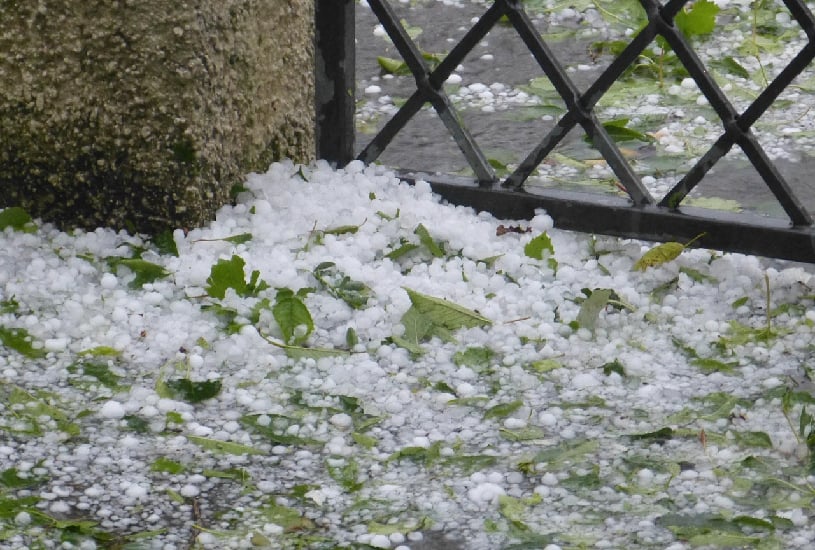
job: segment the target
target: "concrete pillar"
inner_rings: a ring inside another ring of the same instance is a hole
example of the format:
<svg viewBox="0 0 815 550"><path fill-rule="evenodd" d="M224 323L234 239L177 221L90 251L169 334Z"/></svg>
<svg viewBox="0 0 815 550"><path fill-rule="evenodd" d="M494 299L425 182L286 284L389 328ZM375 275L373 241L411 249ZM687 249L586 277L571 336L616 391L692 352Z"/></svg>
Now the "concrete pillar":
<svg viewBox="0 0 815 550"><path fill-rule="evenodd" d="M211 219L216 209L230 200L230 191L249 171L264 171L272 161L287 157L302 162L312 160L314 148L313 0L0 0L0 207L15 205L64 227L111 227L151 233L167 228L197 226Z"/></svg>

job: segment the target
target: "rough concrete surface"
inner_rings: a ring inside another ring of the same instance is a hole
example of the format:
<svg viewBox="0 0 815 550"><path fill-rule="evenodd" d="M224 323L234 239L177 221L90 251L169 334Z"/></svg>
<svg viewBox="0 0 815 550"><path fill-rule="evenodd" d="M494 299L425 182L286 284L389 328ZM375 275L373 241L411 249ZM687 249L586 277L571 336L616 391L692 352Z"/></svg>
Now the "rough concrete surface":
<svg viewBox="0 0 815 550"><path fill-rule="evenodd" d="M0 0L0 206L22 206L31 214L66 227L111 227L151 233L167 228L199 225L212 218L215 210L229 200L230 189L249 171L265 170L270 162L286 157L305 162L313 157L313 0L198 0L194 2L153 0Z"/></svg>

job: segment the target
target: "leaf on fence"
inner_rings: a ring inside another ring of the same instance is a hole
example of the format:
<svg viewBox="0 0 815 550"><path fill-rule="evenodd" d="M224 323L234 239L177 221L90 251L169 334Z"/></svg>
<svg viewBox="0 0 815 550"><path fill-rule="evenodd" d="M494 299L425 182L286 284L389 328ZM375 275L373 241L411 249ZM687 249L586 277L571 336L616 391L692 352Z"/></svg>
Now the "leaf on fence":
<svg viewBox="0 0 815 550"><path fill-rule="evenodd" d="M714 30L716 23L716 16L720 9L715 3L708 0L696 0L689 9L680 10L675 17L675 23L685 36L689 37L709 34Z"/></svg>

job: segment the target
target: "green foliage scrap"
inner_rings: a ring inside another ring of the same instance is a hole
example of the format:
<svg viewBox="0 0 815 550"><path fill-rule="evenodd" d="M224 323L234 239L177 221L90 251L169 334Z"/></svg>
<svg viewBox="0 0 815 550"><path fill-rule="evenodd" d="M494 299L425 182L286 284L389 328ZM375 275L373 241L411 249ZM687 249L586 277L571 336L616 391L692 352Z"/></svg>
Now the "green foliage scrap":
<svg viewBox="0 0 815 550"><path fill-rule="evenodd" d="M36 359L46 357L46 352L39 345L35 346L35 342L26 329L22 328L9 328L0 326L0 344L30 359Z"/></svg>
<svg viewBox="0 0 815 550"><path fill-rule="evenodd" d="M322 288L326 290L333 296L343 301L354 309L360 309L366 306L369 298L374 294L368 286L361 282L353 280L338 269L334 262L322 262L316 266L312 273Z"/></svg>
<svg viewBox="0 0 815 550"><path fill-rule="evenodd" d="M33 233L37 229L33 221L27 211L20 207L8 207L0 211L0 231L10 228L15 231L21 231L27 233Z"/></svg>
<svg viewBox="0 0 815 550"><path fill-rule="evenodd" d="M679 257L682 252L693 243L704 236L706 233L701 233L686 243L684 244L674 241L663 243L652 248L642 255L633 266L631 270L638 271L644 271L649 268L661 266Z"/></svg>
<svg viewBox="0 0 815 550"><path fill-rule="evenodd" d="M543 232L525 245L524 250L525 255L530 258L540 260L546 259L548 267L554 272L557 272L558 263L555 257L555 251L551 239L547 233Z"/></svg>
<svg viewBox="0 0 815 550"><path fill-rule="evenodd" d="M212 267L207 282L206 292L210 297L221 299L225 297L227 289L231 288L241 297L257 296L259 292L269 288L268 284L260 278L259 270L253 270L248 281L246 281L244 272L245 262L240 256L234 255L228 260L221 259Z"/></svg>
<svg viewBox="0 0 815 550"><path fill-rule="evenodd" d="M300 346L306 341L314 329L314 322L308 309L303 301L300 293L296 294L289 288L278 289L272 311L274 317L283 334L284 342L288 345Z"/></svg>
<svg viewBox="0 0 815 550"><path fill-rule="evenodd" d="M140 258L131 258L109 257L106 259L108 264L113 269L120 267L124 267L133 273L136 277L129 283L129 287L133 289L140 289L145 284L152 283L160 279L168 277L171 273L161 266L152 262L147 261Z"/></svg>
<svg viewBox="0 0 815 550"><path fill-rule="evenodd" d="M452 333L458 329L480 327L491 325L491 321L476 312L445 300L422 294L405 287L411 301L412 305L402 317L401 322L405 328L405 332L400 336L392 336L393 342L415 354L422 354L420 344L435 336L445 341L453 341Z"/></svg>
<svg viewBox="0 0 815 550"><path fill-rule="evenodd" d="M165 384L173 398L182 400L191 403L198 403L215 397L221 392L222 384L220 380L193 381L187 378L176 378L165 381Z"/></svg>

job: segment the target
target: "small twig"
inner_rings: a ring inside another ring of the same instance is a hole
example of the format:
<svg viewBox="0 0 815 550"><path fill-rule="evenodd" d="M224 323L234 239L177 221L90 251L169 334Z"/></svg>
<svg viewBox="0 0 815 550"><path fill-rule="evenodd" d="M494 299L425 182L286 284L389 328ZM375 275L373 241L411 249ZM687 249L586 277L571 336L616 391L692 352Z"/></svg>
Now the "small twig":
<svg viewBox="0 0 815 550"><path fill-rule="evenodd" d="M198 524L199 524L201 517L200 506L198 498L192 498L192 516L193 524L191 530L191 534L189 544L191 548L195 545L197 538L201 531Z"/></svg>
<svg viewBox="0 0 815 550"><path fill-rule="evenodd" d="M506 321L502 324L509 324L518 322L528 320L532 317L529 316L524 316L526 317L523 317L507 321Z"/></svg>

